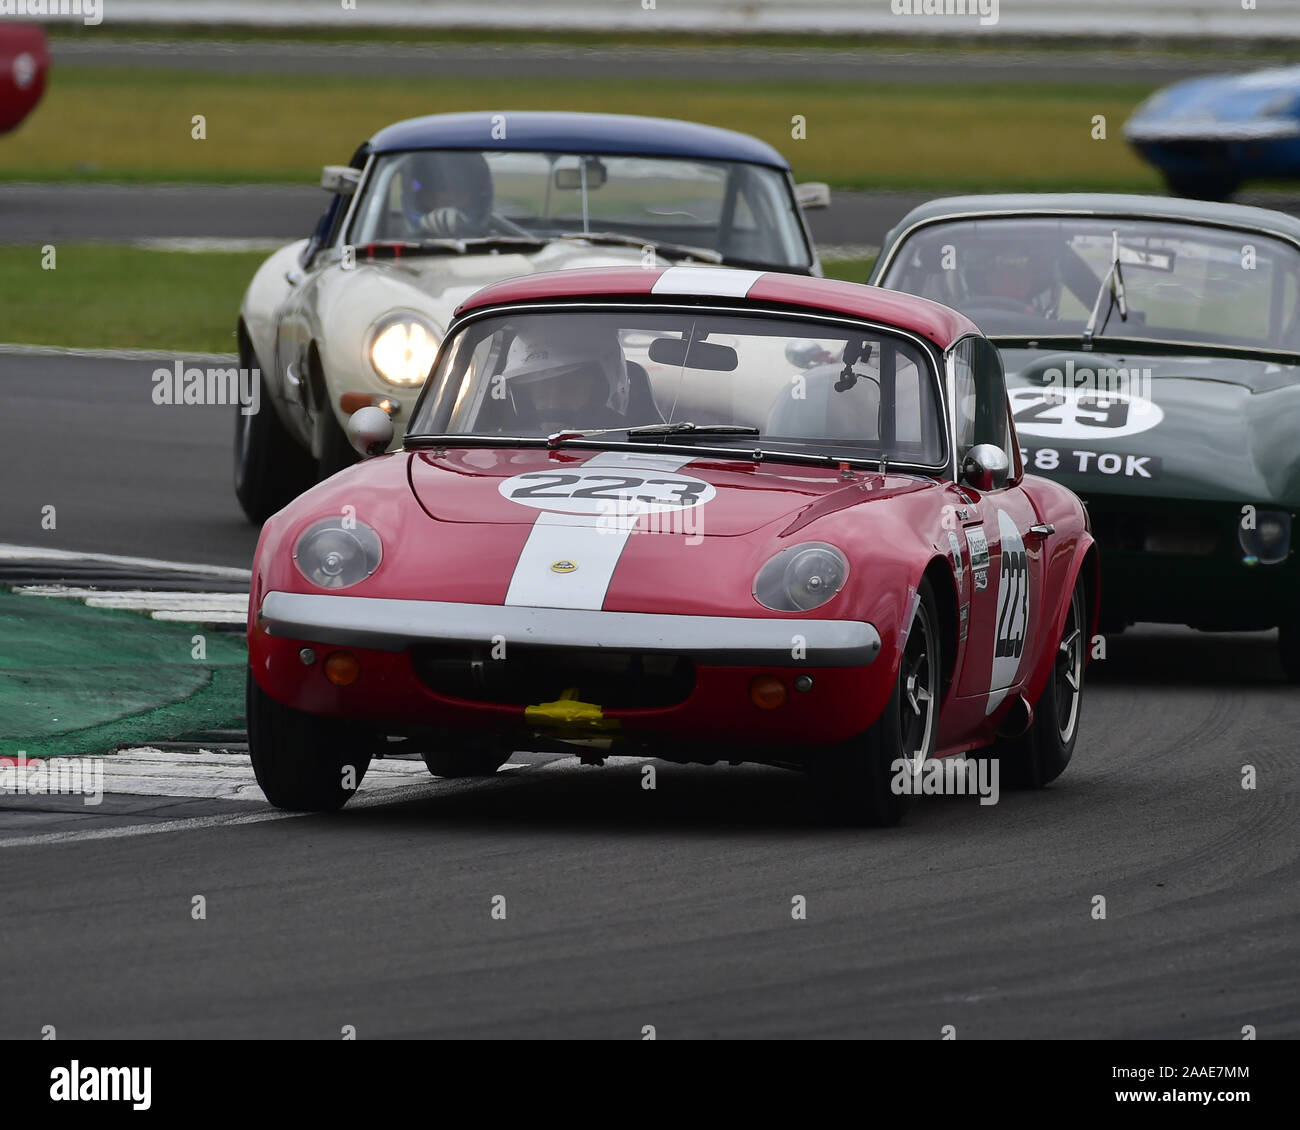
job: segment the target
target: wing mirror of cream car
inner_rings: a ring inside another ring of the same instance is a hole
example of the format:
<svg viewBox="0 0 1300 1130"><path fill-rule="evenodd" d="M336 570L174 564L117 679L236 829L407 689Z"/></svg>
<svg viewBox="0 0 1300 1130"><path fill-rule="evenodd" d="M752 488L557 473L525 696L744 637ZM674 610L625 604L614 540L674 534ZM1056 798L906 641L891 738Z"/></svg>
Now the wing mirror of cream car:
<svg viewBox="0 0 1300 1130"><path fill-rule="evenodd" d="M962 463L961 470L962 481L979 491L983 492L1004 487L1007 483L1010 471L1010 464L1006 453L998 446L986 443L976 445L970 449Z"/></svg>
<svg viewBox="0 0 1300 1130"><path fill-rule="evenodd" d="M329 193L342 196L351 196L356 192L360 179L360 170L347 166L325 166L322 171L320 187Z"/></svg>
<svg viewBox="0 0 1300 1130"><path fill-rule="evenodd" d="M798 206L804 210L820 209L829 208L831 201L830 187L826 183L818 182L808 182L795 185L795 195Z"/></svg>
<svg viewBox="0 0 1300 1130"><path fill-rule="evenodd" d="M395 432L391 417L384 409L377 406L367 406L359 409L350 416L346 428L347 437L352 447L365 459L383 454L392 442Z"/></svg>

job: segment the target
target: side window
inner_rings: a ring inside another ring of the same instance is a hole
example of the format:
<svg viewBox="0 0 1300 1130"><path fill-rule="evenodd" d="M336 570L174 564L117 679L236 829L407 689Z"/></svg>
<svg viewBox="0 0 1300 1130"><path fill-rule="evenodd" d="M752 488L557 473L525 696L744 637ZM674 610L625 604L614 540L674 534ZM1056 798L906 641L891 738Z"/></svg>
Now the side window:
<svg viewBox="0 0 1300 1130"><path fill-rule="evenodd" d="M976 337L973 341L973 356L976 390L975 442L993 444L1002 448L1013 466L1014 458L1010 443L1010 432L1007 416L1007 402L1004 370L997 349L985 339Z"/></svg>
<svg viewBox="0 0 1300 1130"><path fill-rule="evenodd" d="M955 387L954 413L958 462L962 460L970 448L978 444L992 444L1002 449L1013 467L1015 462L1006 407L1005 377L1000 357L995 347L984 338L966 337L953 348Z"/></svg>
<svg viewBox="0 0 1300 1130"><path fill-rule="evenodd" d="M958 465L964 460L966 454L975 443L976 389L972 352L975 339L967 337L958 342L952 351L955 380L955 392L952 410L954 417L956 440L956 453Z"/></svg>

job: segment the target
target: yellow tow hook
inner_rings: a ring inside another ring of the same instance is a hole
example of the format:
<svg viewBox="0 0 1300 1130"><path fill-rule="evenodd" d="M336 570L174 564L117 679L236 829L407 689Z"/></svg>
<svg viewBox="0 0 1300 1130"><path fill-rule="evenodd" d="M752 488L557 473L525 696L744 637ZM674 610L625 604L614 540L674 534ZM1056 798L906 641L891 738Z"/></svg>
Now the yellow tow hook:
<svg viewBox="0 0 1300 1130"><path fill-rule="evenodd" d="M618 721L604 718L602 706L578 700L578 687L572 687L565 690L556 701L527 706L525 710L525 720L531 724L576 735L598 733L618 728Z"/></svg>

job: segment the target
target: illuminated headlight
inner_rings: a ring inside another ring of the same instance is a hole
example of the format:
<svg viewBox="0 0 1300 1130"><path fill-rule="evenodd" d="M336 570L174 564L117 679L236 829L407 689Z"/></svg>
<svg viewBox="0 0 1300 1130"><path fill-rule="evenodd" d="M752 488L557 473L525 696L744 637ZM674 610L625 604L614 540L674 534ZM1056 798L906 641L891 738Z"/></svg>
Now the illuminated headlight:
<svg viewBox="0 0 1300 1130"><path fill-rule="evenodd" d="M389 316L377 323L372 332L369 352L371 363L380 377L390 384L401 387L414 387L423 384L432 367L440 341L439 334L431 323L409 311L403 311Z"/></svg>
<svg viewBox="0 0 1300 1130"><path fill-rule="evenodd" d="M309 527L299 536L294 547L294 561L299 571L309 582L322 588L337 589L349 587L363 581L375 572L382 558L382 545L378 534L371 528L353 518L338 516L320 520Z"/></svg>
<svg viewBox="0 0 1300 1130"><path fill-rule="evenodd" d="M842 589L848 574L848 561L840 550L826 543L810 542L790 547L773 556L759 571L754 580L753 595L764 606L775 611L788 612L806 611L824 604Z"/></svg>
<svg viewBox="0 0 1300 1130"><path fill-rule="evenodd" d="M1288 557L1290 550L1292 518L1287 512L1261 510L1256 513L1253 530L1238 524L1238 538L1247 565L1261 564L1268 565L1281 563Z"/></svg>

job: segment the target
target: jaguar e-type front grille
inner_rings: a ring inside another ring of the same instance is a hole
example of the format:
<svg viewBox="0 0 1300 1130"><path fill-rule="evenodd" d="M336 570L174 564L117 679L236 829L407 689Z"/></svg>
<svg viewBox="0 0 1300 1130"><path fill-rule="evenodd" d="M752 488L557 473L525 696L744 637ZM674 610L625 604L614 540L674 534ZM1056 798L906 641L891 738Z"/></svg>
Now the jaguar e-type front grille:
<svg viewBox="0 0 1300 1130"><path fill-rule="evenodd" d="M533 647L502 642L495 647L452 645L422 645L412 649L412 661L419 678L434 692L466 700L526 706L558 700L564 692L576 687L580 699L606 708L625 709L660 707L683 702L695 686L695 664L686 657L669 654L641 654L609 650Z"/></svg>
<svg viewBox="0 0 1300 1130"><path fill-rule="evenodd" d="M1130 553L1145 553L1187 556L1209 556L1215 553L1220 543L1221 523L1211 514L1115 513L1095 510L1092 514L1094 533L1102 549Z"/></svg>

